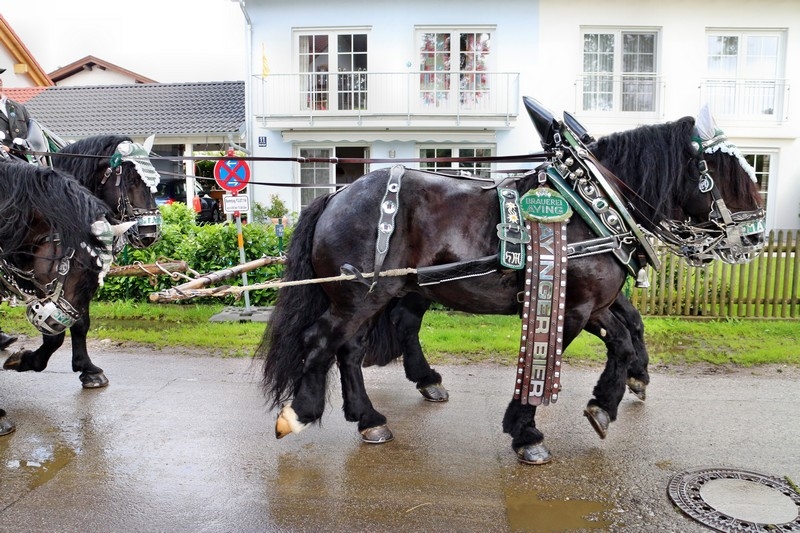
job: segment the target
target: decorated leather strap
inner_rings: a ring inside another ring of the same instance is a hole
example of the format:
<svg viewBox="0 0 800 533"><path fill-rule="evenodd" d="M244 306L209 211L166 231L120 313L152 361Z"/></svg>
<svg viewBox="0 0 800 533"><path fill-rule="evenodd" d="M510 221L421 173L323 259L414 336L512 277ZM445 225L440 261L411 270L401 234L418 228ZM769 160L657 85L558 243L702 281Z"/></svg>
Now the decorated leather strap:
<svg viewBox="0 0 800 533"><path fill-rule="evenodd" d="M395 219L399 206L399 196L402 178L406 168L399 164L392 166L385 193L380 205L381 212L378 224L378 234L376 242L376 249L373 273L373 281L370 287L370 293L374 289L379 279L379 275L385 258L389 250L389 243L395 228Z"/></svg>
<svg viewBox="0 0 800 533"><path fill-rule="evenodd" d="M541 187L524 196L520 202L526 221L526 228L531 237L527 250L521 338L517 374L513 397L523 404L544 405L557 401L560 390L561 364L563 345L563 331L566 289L567 253L567 238L566 225L571 213L568 203L557 192L545 187Z"/></svg>
<svg viewBox="0 0 800 533"><path fill-rule="evenodd" d="M500 240L499 261L503 267L518 270L524 269L525 251L524 245L530 241L530 237L525 229L520 210L518 193L515 189L499 187L498 192L500 207L501 221L497 226L497 234Z"/></svg>

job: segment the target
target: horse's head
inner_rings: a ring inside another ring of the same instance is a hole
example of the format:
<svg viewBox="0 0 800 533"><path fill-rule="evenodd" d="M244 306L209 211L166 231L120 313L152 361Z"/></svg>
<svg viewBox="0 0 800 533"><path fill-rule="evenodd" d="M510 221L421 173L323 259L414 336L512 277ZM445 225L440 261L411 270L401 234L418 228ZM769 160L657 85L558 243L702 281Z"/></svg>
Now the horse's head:
<svg viewBox="0 0 800 533"><path fill-rule="evenodd" d="M99 136L82 140L67 146L59 152L65 154L55 159L55 166L71 173L109 206L114 216L122 222L135 222L124 236L125 240L138 249L153 245L161 236L161 215L154 197L160 177L148 158L153 141L152 135L143 145L133 142L130 138L122 136Z"/></svg>
<svg viewBox="0 0 800 533"><path fill-rule="evenodd" d="M756 182L755 172L740 152L715 125L707 107L704 107L696 119L692 136L693 157L691 161L681 207L686 217L686 228L697 236L705 237L706 250L700 250L698 259L708 259L707 251L728 263L743 263L752 260L765 246L765 212Z"/></svg>
<svg viewBox="0 0 800 533"><path fill-rule="evenodd" d="M35 167L28 164L10 164L0 165L0 206L4 215L0 228L0 280L0 293L17 298L27 306L26 314L30 322L45 335L61 334L88 313L89 304L111 262L111 245L114 231L105 219L108 208L70 177L53 170Z"/></svg>

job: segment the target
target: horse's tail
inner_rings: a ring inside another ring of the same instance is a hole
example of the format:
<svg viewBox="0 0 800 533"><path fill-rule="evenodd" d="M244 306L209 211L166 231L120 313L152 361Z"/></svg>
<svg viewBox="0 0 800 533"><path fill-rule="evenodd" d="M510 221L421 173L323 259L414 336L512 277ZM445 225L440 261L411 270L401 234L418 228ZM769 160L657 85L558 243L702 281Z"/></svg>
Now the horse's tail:
<svg viewBox="0 0 800 533"><path fill-rule="evenodd" d="M303 334L328 308L330 302L318 283L280 287L276 303L255 356L264 358L262 384L265 395L273 407L278 407L290 399L295 391L295 385L301 376L305 356ZM316 276L311 261L311 253L316 224L326 205L329 195L317 198L304 209L293 232L287 254L287 261L284 271L283 281L311 280Z"/></svg>

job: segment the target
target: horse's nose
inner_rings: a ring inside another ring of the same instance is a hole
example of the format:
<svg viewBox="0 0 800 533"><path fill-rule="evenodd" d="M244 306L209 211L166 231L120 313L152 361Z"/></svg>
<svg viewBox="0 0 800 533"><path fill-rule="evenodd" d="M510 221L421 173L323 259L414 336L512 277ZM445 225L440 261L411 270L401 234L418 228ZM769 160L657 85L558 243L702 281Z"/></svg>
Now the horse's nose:
<svg viewBox="0 0 800 533"><path fill-rule="evenodd" d="M757 252L761 251L765 248L766 244L766 237L764 233L760 233L758 234L750 235L745 238L745 241L750 248Z"/></svg>
<svg viewBox="0 0 800 533"><path fill-rule="evenodd" d="M156 243L161 238L161 227L158 225L151 225L147 226L133 226L126 235L126 240L135 248L139 249L146 248Z"/></svg>

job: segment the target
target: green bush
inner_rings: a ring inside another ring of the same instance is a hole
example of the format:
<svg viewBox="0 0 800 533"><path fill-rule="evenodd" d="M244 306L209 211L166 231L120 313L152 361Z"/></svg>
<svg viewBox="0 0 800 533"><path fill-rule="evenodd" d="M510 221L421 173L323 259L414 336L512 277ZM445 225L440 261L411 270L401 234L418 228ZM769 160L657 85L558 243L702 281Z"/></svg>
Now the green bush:
<svg viewBox="0 0 800 533"><path fill-rule="evenodd" d="M151 247L139 250L126 246L116 259L115 265L148 264L168 260L185 261L191 271L185 275L193 277L191 270L201 275L237 266L240 262L236 224L195 224L195 212L182 203L161 206L163 221L162 238ZM182 277L174 280L165 274L157 277L112 276L106 277L104 286L97 293L96 300L105 301L125 300L138 301L148 301L151 293L168 289L188 281ZM273 226L260 223L242 225L243 242L246 262L266 256L273 257L280 255L279 242ZM262 283L280 277L283 265L272 265L247 272L248 285ZM276 289L250 291L250 304L257 306L273 305L277 293ZM238 299L234 296L185 300L192 303L221 303L232 306ZM241 274L220 282L224 284L242 286ZM286 228L281 249L285 250L292 228Z"/></svg>

